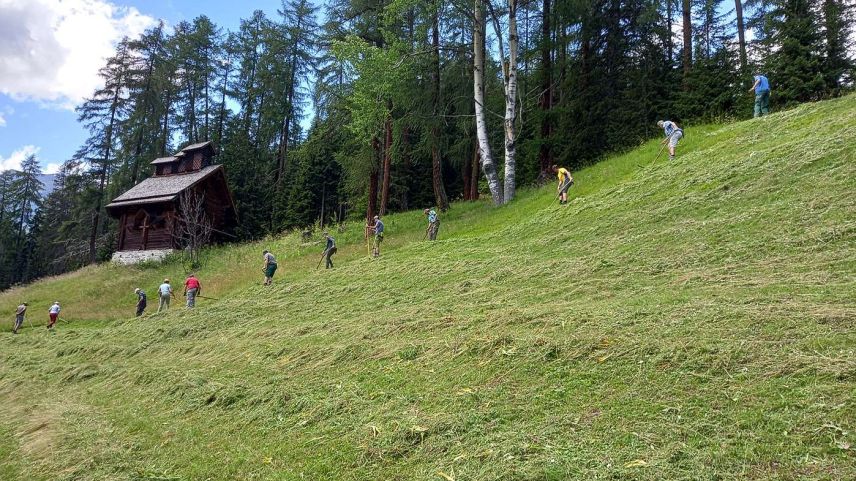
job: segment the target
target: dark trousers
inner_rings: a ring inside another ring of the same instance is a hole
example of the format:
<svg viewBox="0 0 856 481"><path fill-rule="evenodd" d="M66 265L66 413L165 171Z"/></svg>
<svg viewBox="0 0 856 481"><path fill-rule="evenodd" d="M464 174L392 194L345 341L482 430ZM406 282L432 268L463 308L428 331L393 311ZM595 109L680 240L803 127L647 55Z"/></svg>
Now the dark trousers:
<svg viewBox="0 0 856 481"><path fill-rule="evenodd" d="M136 311L136 317L140 317L143 313L146 308L146 302L140 302L137 304Z"/></svg>
<svg viewBox="0 0 856 481"><path fill-rule="evenodd" d="M328 268L333 268L332 255L335 254L337 249L334 247L325 251L325 268L330 269Z"/></svg>
<svg viewBox="0 0 856 481"><path fill-rule="evenodd" d="M14 326L13 331L17 331L22 327L24 320L24 316L20 315L22 316L16 316L16 318Z"/></svg>

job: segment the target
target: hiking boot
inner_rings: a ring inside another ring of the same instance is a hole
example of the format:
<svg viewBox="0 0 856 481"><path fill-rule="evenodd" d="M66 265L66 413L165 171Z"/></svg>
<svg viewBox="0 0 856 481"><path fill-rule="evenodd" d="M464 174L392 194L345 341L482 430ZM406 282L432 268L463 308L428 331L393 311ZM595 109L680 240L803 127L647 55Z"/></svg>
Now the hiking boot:
<svg viewBox="0 0 856 481"><path fill-rule="evenodd" d="M671 155L670 154L669 159L670 161L674 161L675 160L675 156Z"/></svg>

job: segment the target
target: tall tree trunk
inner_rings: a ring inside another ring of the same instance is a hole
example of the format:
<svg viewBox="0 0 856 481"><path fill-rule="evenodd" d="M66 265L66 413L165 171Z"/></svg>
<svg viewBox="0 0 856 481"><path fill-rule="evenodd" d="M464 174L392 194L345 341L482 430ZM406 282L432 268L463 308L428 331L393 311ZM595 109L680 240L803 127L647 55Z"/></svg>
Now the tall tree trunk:
<svg viewBox="0 0 856 481"><path fill-rule="evenodd" d="M385 123L385 137L383 155L383 177L381 193L380 215L382 216L386 214L388 205L391 170L392 150L392 142L393 138L392 133L392 121L391 116L388 116Z"/></svg>
<svg viewBox="0 0 856 481"><path fill-rule="evenodd" d="M375 136L372 140L372 166L369 178L369 186L367 208L367 222L371 223L373 218L377 212L377 204L379 175L377 165L377 161L380 154L380 142Z"/></svg>
<svg viewBox="0 0 856 481"><path fill-rule="evenodd" d="M291 121L293 115L294 109L293 105L295 88L297 65L301 35L301 27L303 16L299 15L297 21L297 37L293 40L290 70L290 78L287 93L287 109L283 124L280 140L279 159L276 178L276 185L278 192L288 164L288 145Z"/></svg>
<svg viewBox="0 0 856 481"><path fill-rule="evenodd" d="M117 113L120 91L123 86L123 76L119 75L115 88L110 110L110 118L105 135L104 155L102 168L99 177L99 184L98 195L95 202L93 218L89 242L89 262L94 264L97 260L96 244L98 231L100 225L101 211L104 193L107 182L109 164L112 151L113 132Z"/></svg>
<svg viewBox="0 0 856 481"><path fill-rule="evenodd" d="M222 145L223 134L226 110L225 109L226 93L228 81L228 76L230 72L231 68L227 61L224 65L223 86L221 94L221 99L218 116L218 133L217 142Z"/></svg>
<svg viewBox="0 0 856 481"><path fill-rule="evenodd" d="M147 117L144 115L139 128L134 150L132 167L131 172L131 181L132 185L136 185L139 174L139 170L142 153L143 143L143 137L144 125Z"/></svg>
<svg viewBox="0 0 856 481"><path fill-rule="evenodd" d="M205 112L204 121L204 134L203 141L207 141L210 140L209 124L210 102L209 104L210 94L209 88L211 71L210 70L210 64L207 44L204 50L205 67L204 68L204 94L205 98L204 105Z"/></svg>
<svg viewBox="0 0 856 481"><path fill-rule="evenodd" d="M135 144L134 157L132 167L131 183L136 186L139 175L139 170L143 146L143 134L146 126L149 110L149 104L148 100L150 96L151 86L156 57L152 56L149 60L147 70L145 87L142 94L143 104L143 112Z"/></svg>
<svg viewBox="0 0 856 481"><path fill-rule="evenodd" d="M682 20L683 42L683 71L685 86L691 69L692 57L692 34L691 11L691 0L682 0L683 14Z"/></svg>
<svg viewBox="0 0 856 481"><path fill-rule="evenodd" d="M743 15L742 0L735 0L735 13L736 17L740 60L742 72L745 74L747 70L747 57Z"/></svg>
<svg viewBox="0 0 856 481"><path fill-rule="evenodd" d="M435 199L436 206L442 211L446 211L449 207L448 200L443 181L442 172L442 160L439 148L440 138L439 127L440 117L441 93L440 76L441 72L440 59L439 28L439 4L434 8L433 21L432 43L433 51L433 70L432 75L433 79L433 123L431 131L432 143L432 183Z"/></svg>
<svg viewBox="0 0 856 481"><path fill-rule="evenodd" d="M196 132L196 95L195 97L196 92L195 83L189 78L193 71L188 62L185 62L185 80L187 88L189 102L187 119L188 121L188 129L187 138L190 143L196 143L197 139Z"/></svg>
<svg viewBox="0 0 856 481"><path fill-rule="evenodd" d="M667 55L667 60L670 65L674 57L673 34L672 30L673 26L673 13L672 9L674 0L666 0L667 29L666 35Z"/></svg>
<svg viewBox="0 0 856 481"><path fill-rule="evenodd" d="M552 155L550 141L552 129L550 114L552 106L552 64L550 14L550 0L543 0L542 17L541 58L542 77L541 92L539 99L539 106L542 112L541 127L541 136L539 150L539 181L544 181L549 177L549 173L552 163Z"/></svg>
<svg viewBox="0 0 856 481"><path fill-rule="evenodd" d="M478 184L479 186L480 164L480 152L477 145L477 147L474 154L472 166L472 172L470 178L470 200L474 201L479 199L479 191Z"/></svg>
<svg viewBox="0 0 856 481"><path fill-rule="evenodd" d="M505 142L504 203L508 203L513 199L516 189L516 131L515 131L517 111L518 68L517 61L519 37L518 36L516 15L517 9L517 0L508 0L508 28L509 58L506 67L505 97L506 105L504 123Z"/></svg>
<svg viewBox="0 0 856 481"><path fill-rule="evenodd" d="M474 65L474 94L476 129L483 169L485 174L494 204L499 206L503 201L502 185L500 183L490 148L486 122L484 101L485 97L484 72L485 64L485 19L484 0L474 0L474 29L473 33Z"/></svg>
<svg viewBox="0 0 856 481"><path fill-rule="evenodd" d="M474 144L473 155L463 162L463 166L461 171L463 187L463 200L467 201L471 199L471 194L470 190L471 184L472 163L476 161L475 156L478 148L476 143Z"/></svg>
<svg viewBox="0 0 856 481"><path fill-rule="evenodd" d="M402 171L408 180L413 177L411 172L412 162L411 158L412 154L410 144L410 137L409 126L405 123L402 128L401 137L402 152L401 159ZM409 199L410 183L407 183L407 188L401 189L400 195L401 209L405 211L409 210Z"/></svg>
<svg viewBox="0 0 856 481"><path fill-rule="evenodd" d="M170 108L172 100L171 96L172 92L172 78L171 76L167 78L168 84L166 94L163 122L162 140L160 152L160 156L166 156L169 140L169 120Z"/></svg>

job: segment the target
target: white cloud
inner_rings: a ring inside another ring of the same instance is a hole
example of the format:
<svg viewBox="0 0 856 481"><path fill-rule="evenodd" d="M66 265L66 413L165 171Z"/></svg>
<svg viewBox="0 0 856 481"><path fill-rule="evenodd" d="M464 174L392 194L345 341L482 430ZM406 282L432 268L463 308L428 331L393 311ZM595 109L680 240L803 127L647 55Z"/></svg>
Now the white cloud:
<svg viewBox="0 0 856 481"><path fill-rule="evenodd" d="M4 117L4 113L2 112L0 112L0 127L5 127L7 123Z"/></svg>
<svg viewBox="0 0 856 481"><path fill-rule="evenodd" d="M135 37L156 22L154 18L141 14L136 8L118 6L107 0L0 0L0 91L19 100L34 100L70 108L92 93L102 83L97 73L106 58L114 53L115 43L124 36Z"/></svg>
<svg viewBox="0 0 856 481"><path fill-rule="evenodd" d="M54 174L58 173L60 169L62 164L58 163L48 163L46 167L43 169L43 173L46 174Z"/></svg>
<svg viewBox="0 0 856 481"><path fill-rule="evenodd" d="M18 170L21 168L21 164L28 156L37 154L40 150L40 148L32 145L26 145L15 151L8 157L4 157L0 154L0 172L7 170Z"/></svg>

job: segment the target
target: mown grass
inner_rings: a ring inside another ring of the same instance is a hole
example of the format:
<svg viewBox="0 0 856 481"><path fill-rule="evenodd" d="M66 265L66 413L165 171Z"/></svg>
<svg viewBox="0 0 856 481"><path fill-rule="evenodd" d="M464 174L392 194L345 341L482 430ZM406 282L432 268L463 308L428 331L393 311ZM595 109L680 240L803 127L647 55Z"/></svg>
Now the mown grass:
<svg viewBox="0 0 856 481"><path fill-rule="evenodd" d="M484 203L458 204L444 217L438 243L421 242L423 222L419 212L390 216L385 254L378 260L367 259L359 225L338 236L342 246L335 271L315 270L320 246L302 246L295 235L212 251L201 276L215 302L132 320L133 285L153 286L165 275L180 278L180 264L130 269L101 266L0 295L0 307L6 312L22 298L45 305L59 296L72 323L51 334L37 328L0 336L0 398L5 408L0 424L0 474L13 480L385 479L489 480L632 479L646 480L793 479L844 480L855 479L856 359L856 179L856 97L850 96L747 122L688 130L677 161L651 163L658 145L651 143L578 172L570 206L551 205L552 189L524 191L512 205L495 210ZM265 245L286 258L273 288L261 287L259 252Z"/></svg>

